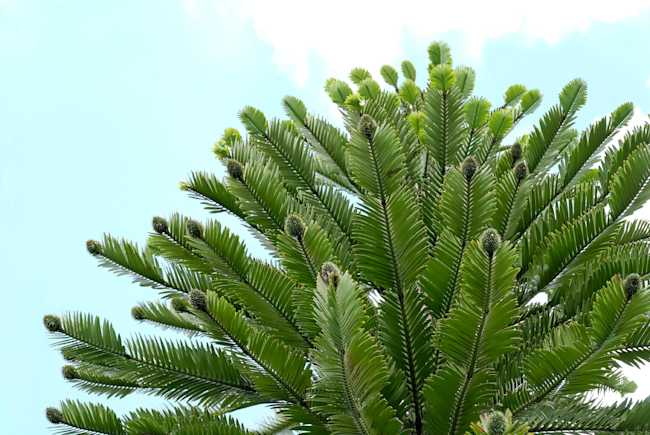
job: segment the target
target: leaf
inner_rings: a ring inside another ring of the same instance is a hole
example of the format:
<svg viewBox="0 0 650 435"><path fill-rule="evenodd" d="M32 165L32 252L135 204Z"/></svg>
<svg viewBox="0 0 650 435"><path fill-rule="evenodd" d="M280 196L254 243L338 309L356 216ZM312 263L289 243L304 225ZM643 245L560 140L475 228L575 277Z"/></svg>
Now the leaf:
<svg viewBox="0 0 650 435"><path fill-rule="evenodd" d="M330 416L329 425L332 433L345 434L392 434L400 431L400 423L395 417L395 411L391 409L380 393L387 380L387 367L380 349L373 336L365 329L367 322L361 294L350 276L345 274L335 288L329 287L319 278L316 300L319 326L322 332L317 339L314 361L319 378L314 388L314 399L322 412Z"/></svg>

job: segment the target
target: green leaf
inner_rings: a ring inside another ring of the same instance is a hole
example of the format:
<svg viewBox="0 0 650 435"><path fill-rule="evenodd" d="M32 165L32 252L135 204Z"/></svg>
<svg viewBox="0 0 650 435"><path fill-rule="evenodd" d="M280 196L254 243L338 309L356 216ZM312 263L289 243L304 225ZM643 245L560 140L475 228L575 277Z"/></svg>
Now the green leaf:
<svg viewBox="0 0 650 435"><path fill-rule="evenodd" d="M397 72L392 66L388 65L383 65L381 68L380 72L382 77L386 83L393 86L397 86L398 77L398 73Z"/></svg>
<svg viewBox="0 0 650 435"><path fill-rule="evenodd" d="M316 302L319 326L322 332L317 339L314 361L319 378L314 387L314 400L321 411L330 417L329 427L333 434L393 434L401 431L400 423L395 417L395 412L380 394L387 381L387 367L380 349L374 338L366 329L368 322L361 293L348 274L345 274L335 288L329 287L319 278Z"/></svg>
<svg viewBox="0 0 650 435"><path fill-rule="evenodd" d="M452 61L450 50L449 46L444 42L440 41L436 41L429 45L428 49L429 59L432 65L451 65Z"/></svg>
<svg viewBox="0 0 650 435"><path fill-rule="evenodd" d="M416 80L416 70L412 62L406 60L402 62L401 67L402 72L404 75L406 79L414 81Z"/></svg>

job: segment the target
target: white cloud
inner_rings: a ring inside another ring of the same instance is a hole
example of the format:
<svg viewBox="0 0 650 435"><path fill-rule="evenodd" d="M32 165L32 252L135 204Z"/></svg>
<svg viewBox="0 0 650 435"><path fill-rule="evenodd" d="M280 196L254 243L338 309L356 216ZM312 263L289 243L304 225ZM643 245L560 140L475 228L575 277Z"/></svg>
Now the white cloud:
<svg viewBox="0 0 650 435"><path fill-rule="evenodd" d="M485 42L509 35L518 35L532 41L540 40L552 44L571 33L585 31L594 23L610 23L630 18L650 9L650 0L620 0L616 2L600 0L548 0L543 3L518 0L505 0L490 2L483 0L470 0L442 3L437 1L421 2L414 0L391 1L379 0L333 0L318 2L287 0L182 0L186 11L196 19L217 19L230 25L235 21L251 24L257 36L271 46L275 63L301 84L307 80L311 64L315 63L323 65L328 73L345 74L352 66L363 65L376 70L382 63L401 61L404 38L427 42L447 32L461 34L467 53L478 57Z"/></svg>

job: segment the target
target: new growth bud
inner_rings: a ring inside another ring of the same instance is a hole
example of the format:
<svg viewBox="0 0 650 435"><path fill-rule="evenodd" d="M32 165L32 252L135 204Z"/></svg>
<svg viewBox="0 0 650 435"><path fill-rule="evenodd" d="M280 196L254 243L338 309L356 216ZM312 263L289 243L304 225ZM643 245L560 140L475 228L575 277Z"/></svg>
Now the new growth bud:
<svg viewBox="0 0 650 435"><path fill-rule="evenodd" d="M62 374L65 380L72 380L77 378L78 376L77 371L75 367L71 365L64 365L62 369Z"/></svg>
<svg viewBox="0 0 650 435"><path fill-rule="evenodd" d="M157 233L161 234L169 232L168 231L168 225L167 220L161 217L157 216L152 219L152 224L153 230Z"/></svg>
<svg viewBox="0 0 650 435"><path fill-rule="evenodd" d="M373 139L375 132L377 128L377 124L371 116L363 114L360 119L358 125L359 130L369 141Z"/></svg>
<svg viewBox="0 0 650 435"><path fill-rule="evenodd" d="M99 242L98 242L94 240L87 240L86 243L86 247L88 251L91 255L97 255L101 253L101 248Z"/></svg>
<svg viewBox="0 0 650 435"><path fill-rule="evenodd" d="M522 148L520 143L515 143L510 147L510 151L513 164L519 160L522 156Z"/></svg>
<svg viewBox="0 0 650 435"><path fill-rule="evenodd" d="M301 217L295 214L291 214L286 217L285 223L285 232L292 237L298 240L302 240L306 229L305 224Z"/></svg>
<svg viewBox="0 0 650 435"><path fill-rule="evenodd" d="M483 233L480 239L481 245L486 254L490 257L492 257L501 244L501 238L499 234L496 230L492 228L487 228Z"/></svg>
<svg viewBox="0 0 650 435"><path fill-rule="evenodd" d="M57 409L52 407L48 407L46 410L46 418L53 424L58 424L63 422L64 421L63 414Z"/></svg>
<svg viewBox="0 0 650 435"><path fill-rule="evenodd" d="M207 311L207 301L205 293L196 289L192 289L189 294L189 302L196 310L203 311Z"/></svg>
<svg viewBox="0 0 650 435"><path fill-rule="evenodd" d="M519 161L515 166L514 170L514 174L516 178L518 181L522 181L524 179L528 176L528 167L526 162L524 161Z"/></svg>
<svg viewBox="0 0 650 435"><path fill-rule="evenodd" d="M242 180L243 173L243 169L241 164L236 160L230 158L227 162L226 168L229 175L233 178L237 180Z"/></svg>
<svg viewBox="0 0 650 435"><path fill-rule="evenodd" d="M51 315L47 315L43 317L43 322L47 330L51 332L58 332L62 331L62 327L60 318L57 316Z"/></svg>
<svg viewBox="0 0 650 435"><path fill-rule="evenodd" d="M140 321L145 319L144 311L142 307L140 306L134 306L131 311L131 314L134 319Z"/></svg>
<svg viewBox="0 0 650 435"><path fill-rule="evenodd" d="M488 435L502 435L506 433L507 427L507 423L506 418L503 413L496 411L492 413L488 418L486 430Z"/></svg>
<svg viewBox="0 0 650 435"><path fill-rule="evenodd" d="M627 276L624 281L623 285L628 299L631 299L634 294L639 290L641 283L641 278L639 274L633 273Z"/></svg>
<svg viewBox="0 0 650 435"><path fill-rule="evenodd" d="M477 161L473 156L468 156L463 162L461 166L461 170L466 180L469 181L472 179L477 170L479 165Z"/></svg>
<svg viewBox="0 0 650 435"><path fill-rule="evenodd" d="M335 288L337 287L340 280L340 272L338 268L334 263L330 262L326 262L322 264L320 274L321 278L326 285L330 285Z"/></svg>
<svg viewBox="0 0 650 435"><path fill-rule="evenodd" d="M189 219L187 222L186 227L187 225L187 231L190 236L196 238L201 239L203 234L203 228L201 224L195 220Z"/></svg>

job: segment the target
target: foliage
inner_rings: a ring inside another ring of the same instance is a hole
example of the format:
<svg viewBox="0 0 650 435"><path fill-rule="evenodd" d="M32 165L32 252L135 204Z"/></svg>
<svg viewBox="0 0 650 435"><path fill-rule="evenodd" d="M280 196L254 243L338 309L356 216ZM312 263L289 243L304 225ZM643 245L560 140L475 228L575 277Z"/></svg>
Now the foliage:
<svg viewBox="0 0 650 435"><path fill-rule="evenodd" d="M349 76L353 86L337 78L328 80L325 89L342 114L344 130L311 113L299 99L287 96L283 102L289 120L271 120L251 106L239 113L247 134L228 128L213 150L228 174L223 178L195 171L181 188L202 201L211 213L228 213L240 220L268 251L266 258L252 256L240 237L214 219L201 222L178 214L156 219L145 247L109 235L86 246L102 266L160 292L162 300L140 304L132 310L134 319L177 330L181 338L120 337L111 324L89 314L47 315L44 322L67 361L63 376L87 392L120 397L139 392L163 397L176 403L164 411L139 409L121 417L102 404L66 401L46 414L61 434L226 434L277 433L288 430L313 434L479 434L650 432L650 402L603 405L593 401L594 393L609 390L625 394L635 387L621 372L622 364L642 365L650 360L650 293L645 289L650 268L650 225L632 217L650 196L650 126L639 127L615 142L634 110L628 102L580 133L574 128L578 110L586 103L587 89L583 80L570 81L531 132L506 145L503 140L540 105L541 93L517 83L506 90L501 105L472 95L476 76L470 67L454 67L448 45L434 42L429 49L430 64L422 88L416 82L416 70L411 62L381 68L385 89L365 69L355 68ZM261 403L274 409L278 419L256 432L246 428L228 414Z"/></svg>

